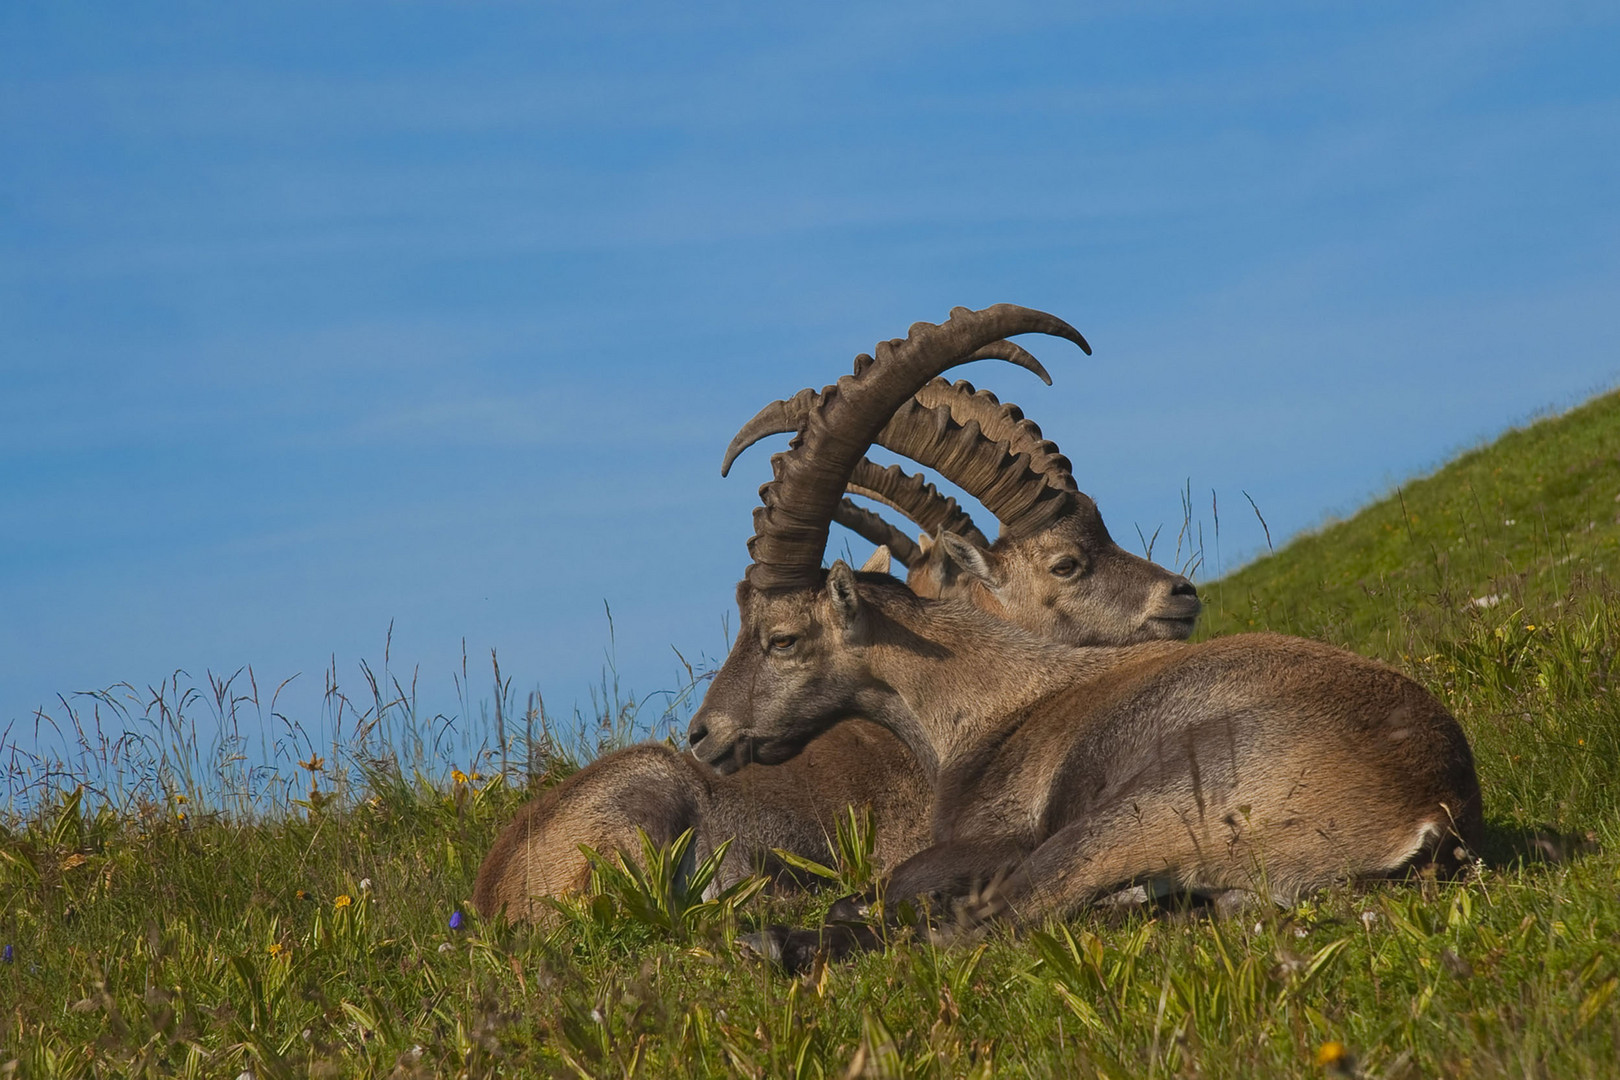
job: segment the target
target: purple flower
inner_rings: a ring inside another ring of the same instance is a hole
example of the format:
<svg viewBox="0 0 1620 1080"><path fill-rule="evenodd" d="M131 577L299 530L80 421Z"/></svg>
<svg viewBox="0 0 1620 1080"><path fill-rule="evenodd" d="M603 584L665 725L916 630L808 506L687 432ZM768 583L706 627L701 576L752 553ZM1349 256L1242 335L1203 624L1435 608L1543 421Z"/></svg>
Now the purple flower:
<svg viewBox="0 0 1620 1080"><path fill-rule="evenodd" d="M459 910L455 910L449 920L449 928L452 930L460 930L464 922L463 913Z"/></svg>
<svg viewBox="0 0 1620 1080"><path fill-rule="evenodd" d="M0 953L0 957L4 963L9 964L14 963L14 950L12 944L6 944Z"/></svg>

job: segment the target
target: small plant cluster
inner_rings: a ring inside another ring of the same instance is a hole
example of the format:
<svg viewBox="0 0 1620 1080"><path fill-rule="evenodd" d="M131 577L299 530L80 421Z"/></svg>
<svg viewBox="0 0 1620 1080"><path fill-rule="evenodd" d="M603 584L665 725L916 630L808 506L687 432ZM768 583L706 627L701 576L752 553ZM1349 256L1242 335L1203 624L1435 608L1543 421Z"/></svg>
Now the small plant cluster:
<svg viewBox="0 0 1620 1080"><path fill-rule="evenodd" d="M1612 1076L1620 1071L1620 706L1611 681L1620 640L1620 598L1608 580L1620 547L1620 400L1611 397L1512 436L1209 587L1208 634L1262 627L1321 637L1393 663L1432 689L1465 723L1487 799L1488 844L1462 878L1337 887L1293 907L1215 918L1175 908L1112 908L1017 934L998 931L943 947L897 932L883 949L788 980L761 964L740 940L767 923L818 923L833 899L877 883L869 822L856 812L839 824L831 866L777 854L818 891L767 890L759 877L716 889L721 850L700 858L692 835L593 856L590 894L556 902L537 926L480 920L467 903L478 861L522 801L639 726L606 684L597 717L564 738L535 707L525 721L498 673L499 732L414 722L410 694L396 686L345 717L346 738L294 741L256 774L224 753L160 751L199 702L231 719L232 690L165 689L146 756L52 761L49 779L26 775L0 828L0 1076L780 1076L1425 1077Z"/></svg>

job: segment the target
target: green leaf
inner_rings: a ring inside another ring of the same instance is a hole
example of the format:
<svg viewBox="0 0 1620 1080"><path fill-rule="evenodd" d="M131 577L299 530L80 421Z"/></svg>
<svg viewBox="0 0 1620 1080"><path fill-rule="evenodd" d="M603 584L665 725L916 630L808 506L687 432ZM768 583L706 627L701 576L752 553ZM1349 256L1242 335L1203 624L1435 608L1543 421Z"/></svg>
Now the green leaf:
<svg viewBox="0 0 1620 1080"><path fill-rule="evenodd" d="M808 858L787 850L779 848L772 848L773 854L788 865L800 870L828 880L837 880L839 876L839 871Z"/></svg>

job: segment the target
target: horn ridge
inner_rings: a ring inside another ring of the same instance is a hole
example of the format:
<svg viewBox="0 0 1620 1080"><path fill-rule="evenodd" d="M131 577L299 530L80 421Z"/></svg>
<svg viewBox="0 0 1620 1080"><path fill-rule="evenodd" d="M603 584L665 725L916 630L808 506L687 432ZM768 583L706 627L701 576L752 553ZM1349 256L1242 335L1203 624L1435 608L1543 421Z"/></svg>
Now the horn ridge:
<svg viewBox="0 0 1620 1080"><path fill-rule="evenodd" d="M899 511L924 531L937 535L942 529L950 531L981 547L989 547L989 541L975 525L970 515L959 506L955 499L943 494L923 476L905 473L897 464L881 468L864 458L856 466L847 489L856 494L879 501Z"/></svg>
<svg viewBox="0 0 1620 1080"><path fill-rule="evenodd" d="M941 378L932 381L917 393L917 400L928 406L947 405L956 421L977 420L986 437L1008 443L1013 451L1028 454L1035 470L1049 476L1056 485L1072 491L1078 490L1072 476L1072 465L1056 444L1044 438L1038 424L1024 416L1020 407L1011 403L1002 404L990 390L977 390L966 379L951 383Z"/></svg>
<svg viewBox="0 0 1620 1080"><path fill-rule="evenodd" d="M1074 494L1072 477L1065 471L1059 474L1038 468L1028 450L1016 450L1006 441L990 439L973 417L963 424L952 418L953 403L929 407L914 399L897 410L885 432L885 446L945 476L983 503L1001 522L1003 535L1023 535L1045 526L1069 504Z"/></svg>
<svg viewBox="0 0 1620 1080"><path fill-rule="evenodd" d="M764 407L739 430L728 445L723 458L721 473L722 477L728 475L730 467L741 452L769 435L800 431L804 418L817 396L816 392L806 387L789 399L774 401Z"/></svg>
<svg viewBox="0 0 1620 1080"><path fill-rule="evenodd" d="M755 516L755 534L748 547L753 558L747 580L764 589L815 587L821 582L820 565L834 511L855 465L895 414L928 381L973 358L978 351L1002 339L1034 331L1068 339L1089 353L1090 346L1075 328L1055 316L1010 304L998 304L979 311L958 310L944 324L915 323L905 339L880 342L874 350L874 361L858 375L844 375L812 405L801 428L803 442L782 454L776 487ZM1004 529L1020 524L1003 521Z"/></svg>

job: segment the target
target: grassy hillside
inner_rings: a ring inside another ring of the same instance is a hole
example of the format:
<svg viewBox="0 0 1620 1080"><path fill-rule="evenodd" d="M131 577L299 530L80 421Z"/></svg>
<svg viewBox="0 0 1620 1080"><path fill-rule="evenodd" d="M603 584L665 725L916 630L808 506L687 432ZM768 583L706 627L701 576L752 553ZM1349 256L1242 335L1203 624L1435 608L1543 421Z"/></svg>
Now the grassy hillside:
<svg viewBox="0 0 1620 1080"><path fill-rule="evenodd" d="M802 983L766 971L734 950L736 929L767 921L816 919L829 898L752 898L733 909L693 908L617 879L540 931L481 924L465 905L478 859L526 792L569 766L538 747L504 776L487 756L435 785L367 743L314 754L282 778L300 797L267 817L223 807L175 761L148 756L120 809L92 808L71 774L49 780L59 793L0 833L0 1075L347 1076L351 1075L1152 1076L1606 1077L1620 1074L1620 810L1620 714L1610 678L1620 634L1620 599L1607 581L1620 541L1620 398L1612 396L1505 438L1208 588L1207 634L1264 628L1316 636L1386 659L1425 683L1457 713L1476 744L1492 833L1484 859L1466 880L1336 888L1293 909L1226 921L1100 916L942 950L908 940ZM415 727L401 700L376 699L364 725Z"/></svg>
<svg viewBox="0 0 1620 1080"><path fill-rule="evenodd" d="M1202 627L1206 636L1262 627L1316 637L1394 660L1424 636L1456 630L1455 612L1556 611L1620 563L1620 396L1612 392L1559 417L1509 432L1489 446L1466 453L1431 476L1401 486L1397 492L1353 516L1303 537L1205 589L1210 608Z"/></svg>

